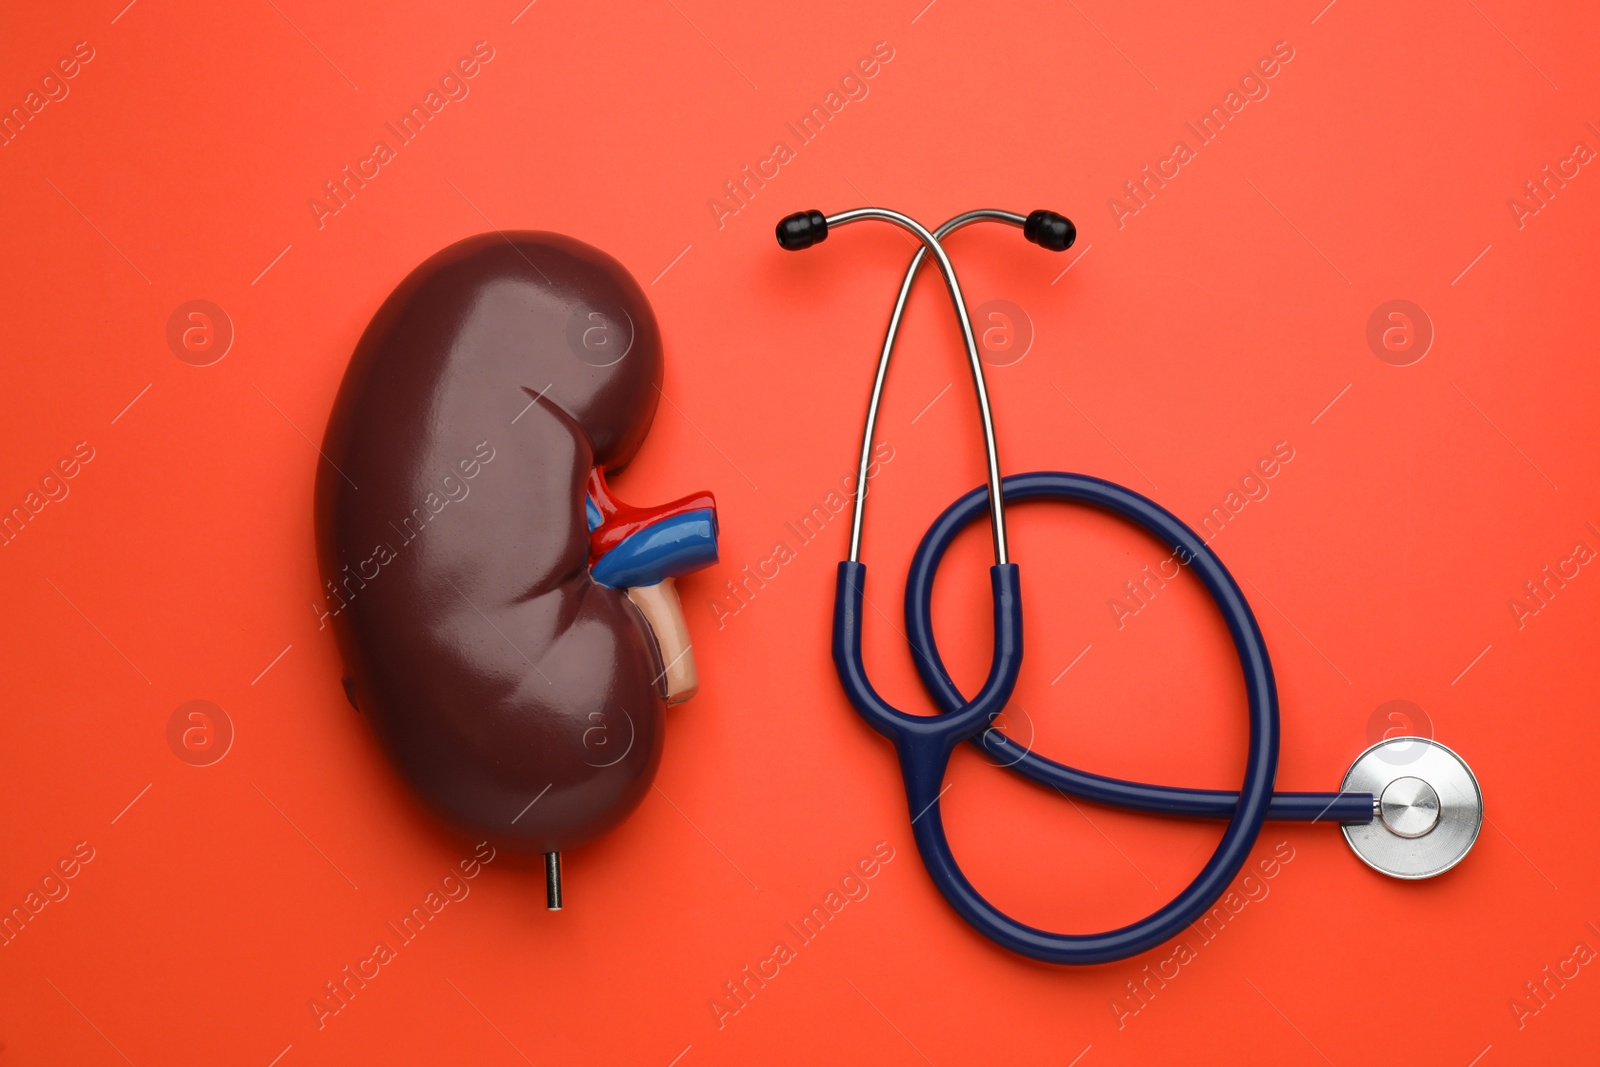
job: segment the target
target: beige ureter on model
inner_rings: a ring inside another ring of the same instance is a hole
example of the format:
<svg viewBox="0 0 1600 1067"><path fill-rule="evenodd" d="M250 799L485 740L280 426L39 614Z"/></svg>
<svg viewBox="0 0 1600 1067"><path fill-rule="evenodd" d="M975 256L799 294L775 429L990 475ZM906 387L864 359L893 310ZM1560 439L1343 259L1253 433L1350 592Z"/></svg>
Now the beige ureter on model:
<svg viewBox="0 0 1600 1067"><path fill-rule="evenodd" d="M627 587L626 594L644 616L657 641L667 684L667 704L672 705L682 703L693 697L698 690L698 676L686 622L673 578L669 577L654 585Z"/></svg>

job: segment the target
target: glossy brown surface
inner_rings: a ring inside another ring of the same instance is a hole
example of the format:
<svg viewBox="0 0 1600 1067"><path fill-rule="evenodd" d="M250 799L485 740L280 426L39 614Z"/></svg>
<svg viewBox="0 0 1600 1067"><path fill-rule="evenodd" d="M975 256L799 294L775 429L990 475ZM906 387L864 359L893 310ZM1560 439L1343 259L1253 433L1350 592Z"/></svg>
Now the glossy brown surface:
<svg viewBox="0 0 1600 1067"><path fill-rule="evenodd" d="M642 290L619 263L588 245L548 232L471 237L435 255L406 278L376 314L356 349L331 415L316 489L319 556L352 701L369 718L400 772L432 808L461 831L521 852L547 852L582 844L626 817L648 788L661 755L665 683L655 641L624 590L599 586L589 577L583 499L591 468L617 469L634 456L654 417L662 371L660 333Z"/></svg>

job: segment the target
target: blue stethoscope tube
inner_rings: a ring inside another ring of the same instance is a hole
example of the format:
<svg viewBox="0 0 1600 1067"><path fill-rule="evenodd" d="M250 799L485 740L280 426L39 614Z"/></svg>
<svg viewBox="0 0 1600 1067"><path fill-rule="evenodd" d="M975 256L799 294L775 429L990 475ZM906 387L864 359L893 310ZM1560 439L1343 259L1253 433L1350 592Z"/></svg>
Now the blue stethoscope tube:
<svg viewBox="0 0 1600 1067"><path fill-rule="evenodd" d="M878 403L909 285L926 252L931 252L943 275L963 331L984 421L990 483L963 496L939 516L918 547L907 582L905 610L909 639L923 684L943 715L915 717L889 705L871 686L861 654L866 567L858 561L864 476L859 485L850 559L838 564L832 650L842 688L864 721L893 742L901 766L915 843L933 882L952 907L976 930L1011 951L1049 963L1084 965L1120 960L1154 948L1180 933L1218 901L1245 862L1266 818L1320 822L1371 822L1372 794L1274 793L1279 730L1275 681L1262 635L1244 596L1219 559L1190 528L1151 500L1111 482L1071 473L1037 472L1000 478L982 371L958 282L938 238L969 222L992 218L1024 226L1030 240L1058 251L1072 244L1071 224L1047 211L1028 217L990 211L966 213L931 233L904 215L879 209L860 209L830 217L814 211L786 218L778 227L780 245L799 250L826 238L828 226L870 217L892 222L913 233L923 244L907 273L886 337L862 448L869 449ZM991 727L1015 688L1023 653L1019 571L1006 557L1002 504L1031 500L1055 500L1092 505L1140 526L1166 544L1200 578L1222 613L1239 656L1246 688L1249 734L1244 780L1239 792L1153 786L1083 772L1030 752ZM1034 928L1001 912L978 893L957 865L941 822L942 783L954 747L964 740L978 743L1015 771L1070 796L1134 810L1229 820L1221 840L1203 870L1170 902L1142 920L1102 934L1064 934ZM988 507L998 560L991 570L995 641L989 675L974 698L966 699L946 672L932 631L931 596L937 570L955 536Z"/></svg>
<svg viewBox="0 0 1600 1067"><path fill-rule="evenodd" d="M1191 529L1155 502L1120 485L1089 476L1059 472L1034 472L1006 477L1003 481L1006 504L1048 499L1097 507L1142 527L1170 547L1181 564L1191 565L1222 611L1244 666L1247 683L1254 674L1250 658L1258 655L1270 684L1270 664L1252 615L1238 587L1220 561ZM1060 764L1019 745L995 728L972 740L1010 770L1073 797L1121 808L1175 816L1228 818L1239 802L1238 792L1157 786L1093 774ZM905 594L905 622L917 669L929 696L947 713L967 703L945 669L932 629L931 604L935 575L955 535L985 512L985 491L979 487L947 507L925 534L912 561ZM1371 793L1279 792L1272 794L1266 816L1267 820L1342 823L1371 821L1373 809Z"/></svg>

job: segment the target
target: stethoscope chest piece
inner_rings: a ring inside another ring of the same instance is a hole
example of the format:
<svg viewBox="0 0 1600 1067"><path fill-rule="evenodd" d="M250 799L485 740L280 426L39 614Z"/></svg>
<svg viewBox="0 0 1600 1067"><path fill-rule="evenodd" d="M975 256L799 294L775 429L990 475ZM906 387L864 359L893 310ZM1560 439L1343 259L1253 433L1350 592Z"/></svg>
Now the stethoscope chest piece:
<svg viewBox="0 0 1600 1067"><path fill-rule="evenodd" d="M1359 754L1340 786L1345 793L1370 793L1374 798L1374 818L1370 823L1342 824L1342 833L1361 860L1382 873L1402 879L1421 879L1438 875L1459 863L1478 838L1483 819L1483 799L1477 780L1466 763L1450 748L1426 738L1406 737L1382 741Z"/></svg>

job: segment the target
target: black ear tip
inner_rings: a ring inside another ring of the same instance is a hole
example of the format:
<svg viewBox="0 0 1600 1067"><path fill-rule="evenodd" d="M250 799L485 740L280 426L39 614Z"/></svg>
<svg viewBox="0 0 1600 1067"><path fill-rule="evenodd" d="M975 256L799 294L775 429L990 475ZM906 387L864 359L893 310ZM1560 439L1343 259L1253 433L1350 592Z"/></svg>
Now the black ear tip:
<svg viewBox="0 0 1600 1067"><path fill-rule="evenodd" d="M776 233L778 243L786 250L795 251L805 249L826 239L828 228L826 217L819 211L811 210L796 213L786 217L777 224Z"/></svg>
<svg viewBox="0 0 1600 1067"><path fill-rule="evenodd" d="M1060 252L1070 248L1076 239L1076 228L1071 220L1060 214L1053 211L1041 209L1033 212L1027 217L1024 227L1024 234L1028 240L1052 251Z"/></svg>

